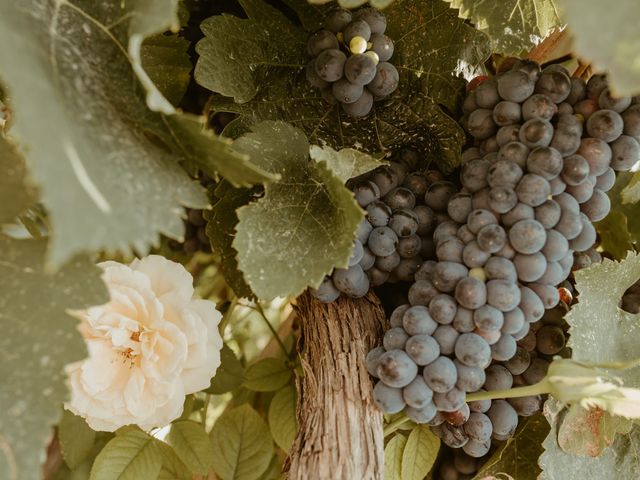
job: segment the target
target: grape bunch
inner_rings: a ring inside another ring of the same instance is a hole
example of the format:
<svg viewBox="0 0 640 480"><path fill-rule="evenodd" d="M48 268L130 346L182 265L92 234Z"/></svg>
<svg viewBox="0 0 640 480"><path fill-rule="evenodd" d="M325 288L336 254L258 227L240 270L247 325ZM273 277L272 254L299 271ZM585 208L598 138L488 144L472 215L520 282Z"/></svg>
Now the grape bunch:
<svg viewBox="0 0 640 480"><path fill-rule="evenodd" d="M345 9L337 9L328 14L324 23L324 28L316 32L308 39L307 51L313 58L306 67L306 78L311 85L321 90L322 97L330 104L340 103L345 113L353 117L363 117L371 111L374 101L382 100L396 90L399 80L398 70L389 62L394 52L394 45L391 39L384 34L387 24L385 16L375 8L363 8L354 13Z"/></svg>
<svg viewBox="0 0 640 480"><path fill-rule="evenodd" d="M423 259L434 257L433 233L439 218L445 214L447 193L455 188L452 183L445 180L441 172L434 170L421 171L417 169L420 162L419 154L413 149L403 149L394 155L389 164L353 180L349 184L359 205L366 211L366 216L360 225L347 269L335 269L331 276L326 277L318 289L311 289L311 293L320 300L327 303L334 301L342 293L355 298L364 296L370 288L389 283L413 281L415 273L423 263Z"/></svg>
<svg viewBox="0 0 640 480"><path fill-rule="evenodd" d="M466 393L507 389L515 385L536 383L545 376L550 356L564 349L564 332L553 326L548 328L539 321L561 302L559 287L582 262L593 262L596 233L593 223L607 216L611 204L605 192L615 184L615 172L628 170L640 160L640 107L633 98L613 98L603 75L595 75L587 82L569 76L564 68L555 64L542 70L535 62L519 60L499 76L479 81L464 101L465 118L461 121L476 143L463 152L459 191L451 187L441 198L444 208L433 234L436 258L425 261L416 273L408 294L408 303L397 307L390 316L390 329L384 334L383 345L372 350L366 360L370 374L379 379L374 388L374 400L385 413L403 412L416 423L428 423L447 446L461 448L467 455L478 459L488 453L493 441L505 441L516 429L519 415L528 416L539 409L541 398L465 402Z"/></svg>

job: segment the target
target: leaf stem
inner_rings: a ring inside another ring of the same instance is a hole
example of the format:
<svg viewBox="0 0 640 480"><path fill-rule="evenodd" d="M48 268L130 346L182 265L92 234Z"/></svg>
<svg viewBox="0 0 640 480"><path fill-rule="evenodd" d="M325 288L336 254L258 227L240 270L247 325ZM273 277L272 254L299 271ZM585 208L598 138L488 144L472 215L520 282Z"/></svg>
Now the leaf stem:
<svg viewBox="0 0 640 480"><path fill-rule="evenodd" d="M392 433L402 428L406 424L410 423L412 421L408 417L403 416L390 423L384 427L384 437L386 437Z"/></svg>
<svg viewBox="0 0 640 480"><path fill-rule="evenodd" d="M532 385L502 390L496 390L484 392L478 392L466 395L466 402L497 399L512 398L537 395L550 393L551 389L548 381L545 379L542 381Z"/></svg>
<svg viewBox="0 0 640 480"><path fill-rule="evenodd" d="M263 319L283 352L286 358L288 359L289 353L286 347L276 331L273 326L268 319L260 303L256 302L256 309L260 314Z"/></svg>
<svg viewBox="0 0 640 480"><path fill-rule="evenodd" d="M204 428L206 429L207 416L207 413L209 405L211 398L211 394L207 393L205 397L203 409L201 411L201 422Z"/></svg>

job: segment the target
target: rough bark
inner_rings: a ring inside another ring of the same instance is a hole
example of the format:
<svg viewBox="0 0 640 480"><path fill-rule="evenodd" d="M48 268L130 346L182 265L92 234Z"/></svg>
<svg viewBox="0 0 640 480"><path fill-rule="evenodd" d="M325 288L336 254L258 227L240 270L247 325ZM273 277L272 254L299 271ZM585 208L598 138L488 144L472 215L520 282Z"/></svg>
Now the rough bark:
<svg viewBox="0 0 640 480"><path fill-rule="evenodd" d="M372 401L372 383L365 367L365 357L368 351L379 343L385 322L385 316L379 300L372 292L360 299L341 298L330 304L323 304L306 293L298 299L298 313L302 329L299 348L303 373L296 381L298 393L297 415L299 430L287 461L288 478L292 480L339 479L357 480L382 479L384 475L383 417Z"/></svg>

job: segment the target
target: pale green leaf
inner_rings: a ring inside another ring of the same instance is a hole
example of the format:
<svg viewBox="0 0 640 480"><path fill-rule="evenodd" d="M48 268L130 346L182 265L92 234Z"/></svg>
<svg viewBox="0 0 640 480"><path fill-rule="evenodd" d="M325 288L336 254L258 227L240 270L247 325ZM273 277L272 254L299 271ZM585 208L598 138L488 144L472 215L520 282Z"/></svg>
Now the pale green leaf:
<svg viewBox="0 0 640 480"><path fill-rule="evenodd" d="M479 480L488 477L494 477L501 478L499 474L506 474L518 480L535 480L540 472L537 461L543 450L541 443L549 431L549 424L541 414L521 419L515 434L505 442L490 456L488 460L480 469L473 479Z"/></svg>
<svg viewBox="0 0 640 480"><path fill-rule="evenodd" d="M623 204L634 204L640 202L640 172L635 172L631 178L629 182L624 188L621 193L622 201Z"/></svg>
<svg viewBox="0 0 640 480"><path fill-rule="evenodd" d="M260 391L265 392L278 390L288 383L291 376L291 372L282 359L276 358L265 358L256 362L248 367L245 374L245 380L243 386L248 389L255 391Z"/></svg>
<svg viewBox="0 0 640 480"><path fill-rule="evenodd" d="M96 436L96 432L89 427L83 418L75 415L68 410L64 410L63 415L58 427L58 435L64 460L71 469L74 469L86 459L91 453L93 449Z"/></svg>
<svg viewBox="0 0 640 480"><path fill-rule="evenodd" d="M363 152L349 148L337 151L328 146L322 147L312 145L310 148L310 157L317 162L325 162L328 168L333 174L337 178L344 182L350 179L368 172L380 166L389 163Z"/></svg>
<svg viewBox="0 0 640 480"><path fill-rule="evenodd" d="M384 464L385 480L402 480L402 459L404 450L407 443L407 438L402 434L397 433L386 445L384 451Z"/></svg>
<svg viewBox="0 0 640 480"><path fill-rule="evenodd" d="M224 344L220 353L221 363L214 377L212 378L210 387L205 391L217 395L232 391L241 386L245 377L245 371L242 364L228 345Z"/></svg>
<svg viewBox="0 0 640 480"><path fill-rule="evenodd" d="M66 313L67 309L80 309L106 302L109 297L100 276L101 270L86 258L78 257L64 265L54 274L45 274L44 263L46 240L15 240L0 234L0 369L0 409L3 413L0 417L0 472L6 473L8 479L33 480L41 478L41 463L44 459L44 453L53 431L52 426L61 416L60 404L69 397L63 370L65 365L82 359L86 354L84 341L76 329L78 322Z"/></svg>
<svg viewBox="0 0 640 480"><path fill-rule="evenodd" d="M561 27L562 23L558 13L557 0L443 0L451 4L451 8L458 9L460 17L469 20L480 30L484 32L491 38L494 51L506 54L518 54L529 50L547 36L555 29Z"/></svg>
<svg viewBox="0 0 640 480"><path fill-rule="evenodd" d="M347 117L338 106L328 105L306 81L303 67L310 61L303 48L310 33L288 21L286 17L271 7L255 8L256 0L241 1L249 17L243 20L226 15L213 17L205 22L206 38L197 45L200 56L196 70L198 82L220 94L213 97L211 104L214 109L239 113L241 117L229 125L224 133L234 138L246 132L248 127L263 120L284 120L303 130L313 144L328 145L334 149L353 148L372 154L411 145L421 150L429 159L445 169L452 169L459 161L460 150L465 138L461 127L441 109L440 104L452 111L456 110L464 82L457 77L462 65L474 67L482 63L489 53L487 37L455 17L455 12L439 0L412 1L398 0L385 10L388 20L387 34L395 40L395 54L391 61L400 71L400 86L390 99L376 104L372 114L357 120ZM298 14L304 25L316 28L321 18L322 11L303 0L288 0L287 4ZM286 34L281 38L264 37L275 24ZM241 38L236 38L239 27L243 33Z"/></svg>
<svg viewBox="0 0 640 480"><path fill-rule="evenodd" d="M156 443L161 452L162 460L162 467L157 480L193 480L193 475L189 469L179 458L173 448L164 442L157 440Z"/></svg>
<svg viewBox="0 0 640 480"><path fill-rule="evenodd" d="M615 185L608 193L611 203L611 212L608 217L596 225L601 236L602 240L602 245L605 251L611 251L617 258L621 259L626 256L626 251L631 249L640 242L640 203L625 203L622 192L629 186L633 189L635 174L630 172L617 172L617 177ZM628 195L627 199L631 200L630 195Z"/></svg>
<svg viewBox="0 0 640 480"><path fill-rule="evenodd" d="M297 397L295 388L290 385L278 391L270 402L268 413L268 421L272 436L276 444L284 451L288 452L295 438L298 426L296 416L296 405Z"/></svg>
<svg viewBox="0 0 640 480"><path fill-rule="evenodd" d="M433 466L437 458L440 445L440 439L432 433L429 426L425 425L419 425L412 430L405 445L402 455L402 461L401 476L402 480L422 480L429 472Z"/></svg>
<svg viewBox="0 0 640 480"><path fill-rule="evenodd" d="M0 133L0 172L3 172L0 176L0 224L12 221L30 205L35 202L35 190L31 185L27 178L27 170L24 160L14 145Z"/></svg>
<svg viewBox="0 0 640 480"><path fill-rule="evenodd" d="M602 220L596 223L595 226L601 239L601 245L604 251L608 252L616 259L621 259L625 257L628 251L632 249L632 238L628 221L628 217L622 212L616 209L612 211Z"/></svg>
<svg viewBox="0 0 640 480"><path fill-rule="evenodd" d="M156 480L162 466L162 456L156 440L144 432L137 429L132 428L117 434L103 449L97 457L91 470L90 480Z"/></svg>
<svg viewBox="0 0 640 480"><path fill-rule="evenodd" d="M189 469L194 473L204 475L207 473L212 461L213 455L213 447L203 426L197 423L190 421L180 421L172 424L166 441L172 446L176 454Z"/></svg>
<svg viewBox="0 0 640 480"><path fill-rule="evenodd" d="M615 95L634 95L640 93L640 50L637 46L640 42L640 31L635 20L640 17L640 3L635 0L619 0L611 3L598 0L558 0L563 12L563 19L570 27L574 37L574 48L578 56L592 63L594 67L608 72L611 87Z"/></svg>
<svg viewBox="0 0 640 480"><path fill-rule="evenodd" d="M267 470L273 455L273 444L269 430L264 421L256 411L246 404L231 410L227 411L218 419L210 433L210 437L214 447L213 468L217 476L224 480L256 480Z"/></svg>
<svg viewBox="0 0 640 480"><path fill-rule="evenodd" d="M266 185L263 198L237 210L239 221L233 247L238 253L238 265L251 289L259 297L264 299L299 295L308 285L317 286L334 267L343 267L347 265L356 231L363 215L352 194L322 163L318 164L309 161L309 145L302 131L282 122L264 122L254 127L253 132L242 137L234 143L234 148L249 155L256 164L267 171L280 174L282 180Z"/></svg>

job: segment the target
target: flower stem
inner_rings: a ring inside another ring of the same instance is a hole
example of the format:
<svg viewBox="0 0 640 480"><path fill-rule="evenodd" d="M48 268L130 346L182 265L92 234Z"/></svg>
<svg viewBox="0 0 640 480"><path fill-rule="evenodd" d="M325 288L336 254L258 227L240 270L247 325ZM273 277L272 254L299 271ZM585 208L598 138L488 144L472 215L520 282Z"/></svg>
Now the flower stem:
<svg viewBox="0 0 640 480"><path fill-rule="evenodd" d="M288 359L289 353L286 347L276 331L273 326L268 319L260 303L256 303L256 308L265 322L272 334L282 350L286 358Z"/></svg>
<svg viewBox="0 0 640 480"><path fill-rule="evenodd" d="M466 402L499 399L529 396L550 393L551 390L548 381L545 379L542 381L532 385L502 390L496 390L484 392L478 392L466 395Z"/></svg>

